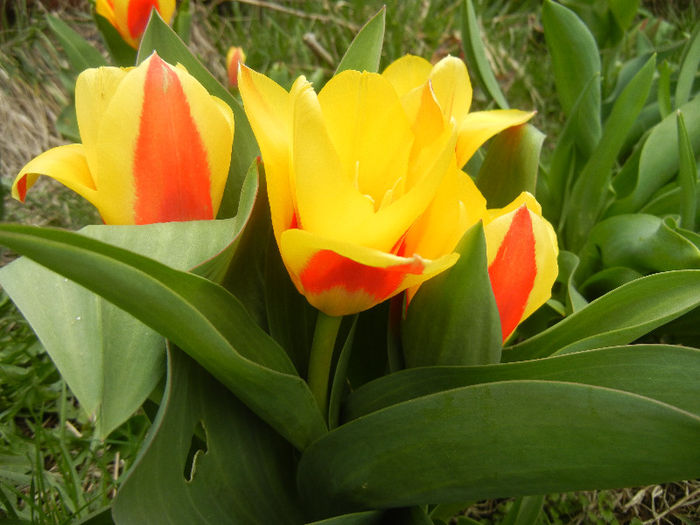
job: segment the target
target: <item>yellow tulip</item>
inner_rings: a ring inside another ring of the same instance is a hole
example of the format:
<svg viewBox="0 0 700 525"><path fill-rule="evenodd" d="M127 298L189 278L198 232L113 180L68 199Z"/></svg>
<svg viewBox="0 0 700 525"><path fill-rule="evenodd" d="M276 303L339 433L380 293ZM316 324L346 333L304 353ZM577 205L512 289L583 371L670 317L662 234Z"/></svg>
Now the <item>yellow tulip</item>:
<svg viewBox="0 0 700 525"><path fill-rule="evenodd" d="M139 224L216 218L228 174L234 129L233 112L223 101L210 95L182 66L173 67L154 54L136 68L105 67L87 70L79 75L76 85L76 109L82 143L56 147L40 155L26 165L14 181L12 195L23 202L26 193L41 174L52 177L81 195L97 207L106 224Z"/></svg>
<svg viewBox="0 0 700 525"><path fill-rule="evenodd" d="M558 272L557 260L558 252L557 237L550 223L542 217L541 208L533 196L525 192L504 208L488 211L484 221L490 279L500 316L503 340L506 340L520 323L548 300Z"/></svg>
<svg viewBox="0 0 700 525"><path fill-rule="evenodd" d="M152 11L155 8L166 22L170 23L175 9L175 0L96 0L96 12L108 20L111 25L116 29L124 40L133 48L137 48Z"/></svg>
<svg viewBox="0 0 700 525"><path fill-rule="evenodd" d="M458 136L456 146L457 167L462 168L483 143L491 137L507 128L524 123L532 117L535 113L511 109L470 112L472 97L472 89L465 63L454 56L447 56L434 65L420 57L407 55L395 61L384 70L383 76L389 80L396 90L408 112L414 112L418 106L423 86L426 81L430 82L444 117L455 119Z"/></svg>

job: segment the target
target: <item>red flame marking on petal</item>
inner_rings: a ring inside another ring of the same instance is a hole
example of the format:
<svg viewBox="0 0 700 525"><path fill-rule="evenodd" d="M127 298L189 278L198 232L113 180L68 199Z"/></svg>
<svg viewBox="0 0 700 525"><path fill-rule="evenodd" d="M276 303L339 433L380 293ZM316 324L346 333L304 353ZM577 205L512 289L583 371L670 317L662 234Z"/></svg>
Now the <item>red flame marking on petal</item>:
<svg viewBox="0 0 700 525"><path fill-rule="evenodd" d="M491 283L500 316L503 340L505 341L515 329L521 320L528 299L533 287L537 271L535 256L535 241L530 214L526 207L522 206L516 212L495 258L488 269Z"/></svg>
<svg viewBox="0 0 700 525"><path fill-rule="evenodd" d="M152 9L158 10L158 0L131 0L128 7L127 24L129 32L134 39L139 39L145 30Z"/></svg>
<svg viewBox="0 0 700 525"><path fill-rule="evenodd" d="M17 185L17 190L19 198L20 201L24 203L25 201L27 189L27 176L25 175L18 180Z"/></svg>
<svg viewBox="0 0 700 525"><path fill-rule="evenodd" d="M177 74L155 54L149 65L144 86L144 97L138 137L135 152L133 170L136 194L135 211L135 223L140 224L159 222L214 219L210 193L210 173L206 150L190 111L189 104Z"/></svg>
<svg viewBox="0 0 700 525"><path fill-rule="evenodd" d="M421 274L425 268L423 262L417 260L384 268L368 266L342 256L330 250L320 250L313 255L300 275L300 280L305 291L314 294L318 294L336 288L341 288L351 293L362 291L378 302L382 301L394 294L401 284L407 274Z"/></svg>

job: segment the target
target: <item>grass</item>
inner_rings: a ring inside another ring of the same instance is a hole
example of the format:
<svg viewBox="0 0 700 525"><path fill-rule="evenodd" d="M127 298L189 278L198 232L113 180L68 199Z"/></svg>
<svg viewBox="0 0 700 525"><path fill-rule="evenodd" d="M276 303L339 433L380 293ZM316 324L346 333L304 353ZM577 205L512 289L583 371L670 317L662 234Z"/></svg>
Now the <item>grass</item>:
<svg viewBox="0 0 700 525"><path fill-rule="evenodd" d="M42 524L62 524L107 505L134 457L150 423L144 413L138 413L103 442L95 439L93 422L82 411L22 316L3 293L0 297L0 517ZM51 147L67 142L55 131L55 123L69 99L70 75L61 49L48 35L43 15L51 9L92 42L101 45L85 0L0 2L0 116L5 132L0 135L0 187L3 193L1 220L74 229L100 221L93 207L53 180L41 180L29 193L25 206L11 200L8 194L14 176L28 160ZM237 2L214 0L196 3L191 46L214 75L225 80L224 56L230 45L241 45L248 55L247 64L287 85L300 73L320 84L329 78L355 32L385 2L368 0L350 2L242 0ZM491 1L474 1L482 17L486 49L502 89L513 107L538 110L534 123L550 137L545 147L551 147L564 120L555 96L554 85L538 14L540 2L507 0ZM548 495L540 523L697 523L700 518L700 482L686 482L618 490ZM447 54L462 55L459 28L460 1L454 0L387 1L387 32L381 67L407 52L436 60ZM688 32L697 14L692 2L674 7L662 2L646 2L647 13L663 16L674 34ZM493 500L472 505L463 515L483 523L498 523L513 501ZM477 88L473 105L478 109L490 108L490 102ZM13 258L12 253L0 252L0 266Z"/></svg>

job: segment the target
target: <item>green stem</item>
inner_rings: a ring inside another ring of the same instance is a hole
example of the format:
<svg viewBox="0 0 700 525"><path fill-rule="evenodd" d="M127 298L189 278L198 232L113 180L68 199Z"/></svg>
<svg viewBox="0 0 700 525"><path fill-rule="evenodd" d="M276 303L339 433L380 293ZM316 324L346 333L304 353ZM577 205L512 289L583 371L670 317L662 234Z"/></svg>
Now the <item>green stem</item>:
<svg viewBox="0 0 700 525"><path fill-rule="evenodd" d="M309 361L308 376L308 384L317 402L323 416L327 418L328 402L328 388L330 371L336 337L342 320L342 316L336 317L328 316L319 310L315 328Z"/></svg>

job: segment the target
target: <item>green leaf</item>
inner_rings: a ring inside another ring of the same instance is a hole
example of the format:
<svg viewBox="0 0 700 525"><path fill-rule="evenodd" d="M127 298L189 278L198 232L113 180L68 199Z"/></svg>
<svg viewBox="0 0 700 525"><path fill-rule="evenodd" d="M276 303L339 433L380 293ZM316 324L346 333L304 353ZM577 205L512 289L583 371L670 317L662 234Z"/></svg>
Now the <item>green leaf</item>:
<svg viewBox="0 0 700 525"><path fill-rule="evenodd" d="M700 395L700 384L697 377L700 372L700 350L680 346L658 345L634 345L602 348L540 359L505 364L473 366L427 367L406 370L377 379L359 388L348 397L344 413L347 420L353 420L370 413L399 403L456 388L485 383L518 380L541 380L579 383L629 392L654 399L700 416L700 406L696 403Z"/></svg>
<svg viewBox="0 0 700 525"><path fill-rule="evenodd" d="M495 101L499 108L506 110L509 106L497 82L489 64L483 42L483 38L478 23L472 0L464 0L462 7L461 26L463 48L470 68L475 75L480 85L491 98Z"/></svg>
<svg viewBox="0 0 700 525"><path fill-rule="evenodd" d="M338 426L340 415L341 402L344 394L347 380L347 375L357 324L358 316L355 314L352 325L343 345L337 360L331 384L328 415L329 428L334 428Z"/></svg>
<svg viewBox="0 0 700 525"><path fill-rule="evenodd" d="M689 100L698 70L700 63L700 23L696 23L693 33L684 50L677 82L675 94L675 107L679 108Z"/></svg>
<svg viewBox="0 0 700 525"><path fill-rule="evenodd" d="M678 270L651 275L628 283L597 299L549 329L525 341L505 349L502 358L505 362L548 356L558 351L574 351L628 343L700 305L700 270Z"/></svg>
<svg viewBox="0 0 700 525"><path fill-rule="evenodd" d="M20 258L0 270L0 283L29 322L69 386L88 415L95 415L98 435L103 439L113 430L131 416L155 387L163 373L163 338L132 316L78 285L26 258ZM241 226L235 218L227 221L199 221L133 226L89 226L80 231L85 235L145 255L179 270L186 270L219 253L238 235Z"/></svg>
<svg viewBox="0 0 700 525"><path fill-rule="evenodd" d="M257 525L261 523L300 524L304 522L296 493L294 476L295 460L290 445L251 412L234 396L187 356L175 349L169 352L169 373L164 399L146 444L119 490L112 513L118 523L179 524L216 524L229 523Z"/></svg>
<svg viewBox="0 0 700 525"><path fill-rule="evenodd" d="M544 495L537 495L535 496L524 496L517 499L501 523L501 525L534 525L540 515L544 501Z"/></svg>
<svg viewBox="0 0 700 525"><path fill-rule="evenodd" d="M384 523L382 519L385 511L367 511L350 514L347 514L309 523L308 525L381 525Z"/></svg>
<svg viewBox="0 0 700 525"><path fill-rule="evenodd" d="M612 178L612 169L622 146L648 96L655 71L655 57L653 56L630 82L615 103L611 113L606 122L600 142L574 184L568 206L565 227L566 246L574 251L580 249L590 230L594 226L602 212L611 194L610 185Z"/></svg>
<svg viewBox="0 0 700 525"><path fill-rule="evenodd" d="M641 149L638 157L632 156L612 183L619 197L606 212L607 216L636 212L645 205L658 189L671 180L679 169L679 162L676 115L670 114L652 130ZM700 151L700 96L697 96L680 108L686 122L688 136L694 152Z"/></svg>
<svg viewBox="0 0 700 525"><path fill-rule="evenodd" d="M640 4L640 0L608 0L609 7L612 12L616 22L622 31L627 30L634 19Z"/></svg>
<svg viewBox="0 0 700 525"><path fill-rule="evenodd" d="M319 515L352 511L356 509L404 506L581 490L641 485L679 479L691 479L700 475L699 417L669 405L638 395L602 387L555 381L522 381L497 382L457 388L407 401L370 414L339 427L312 444L302 455L298 470L298 486L303 497ZM697 396L692 401L698 407L700 400Z"/></svg>
<svg viewBox="0 0 700 525"><path fill-rule="evenodd" d="M189 44L191 24L193 10L193 6L190 2L190 0L182 0L179 4L177 8L173 24L173 28L175 32L182 40L185 44Z"/></svg>
<svg viewBox="0 0 700 525"><path fill-rule="evenodd" d="M86 69L108 65L106 61L99 51L95 48L79 34L71 28L59 18L47 13L46 18L49 27L55 35L63 48L69 63L73 71L76 75Z"/></svg>
<svg viewBox="0 0 700 525"><path fill-rule="evenodd" d="M565 114L571 115L573 107L583 89L592 78L598 77L588 94L587 99L583 106L590 108L590 112L586 117L586 126L595 137L600 137L601 124L600 119L601 112L600 107L600 82L601 66L599 52L594 38L586 26L575 13L565 7L550 0L546 0L542 9L542 20L547 46L551 57L557 94Z"/></svg>
<svg viewBox="0 0 700 525"><path fill-rule="evenodd" d="M240 103L201 63L191 52L185 44L154 10L141 41L138 56L138 64L156 51L162 59L172 64L180 63L213 95L221 99L230 106L234 114L235 128L233 147L228 179L218 216L220 219L234 216L244 178L252 162L259 153L259 149L244 111Z"/></svg>
<svg viewBox="0 0 700 525"><path fill-rule="evenodd" d="M143 256L69 232L16 225L0 225L0 243L46 266L109 300L178 345L215 376L255 412L300 450L326 431L323 419L306 384L296 373L293 365L285 353L252 319L242 304L222 287L196 275L175 270Z"/></svg>
<svg viewBox="0 0 700 525"><path fill-rule="evenodd" d="M347 70L352 70L374 72L378 72L385 31L386 17L386 7L384 6L363 26L355 37L339 63L335 73L336 75L341 72Z"/></svg>
<svg viewBox="0 0 700 525"><path fill-rule="evenodd" d="M136 50L126 43L116 29L110 23L107 19L96 13L94 14L95 22L101 34L115 66L126 67L134 66L136 62Z"/></svg>
<svg viewBox="0 0 700 525"><path fill-rule="evenodd" d="M515 199L521 192L526 191L534 195L536 191L540 152L545 135L532 125L525 124L506 129L493 138L489 146L488 151L475 181L488 203L489 208L495 208L504 207Z"/></svg>
<svg viewBox="0 0 700 525"><path fill-rule="evenodd" d="M677 132L679 148L679 185L681 189L681 226L686 229L695 231L696 201L697 173L697 166L682 112L678 109L677 114Z"/></svg>
<svg viewBox="0 0 700 525"><path fill-rule="evenodd" d="M486 249L483 227L480 222L466 232L455 251L461 255L455 266L422 284L409 306L405 319L402 324L402 337L406 367L413 367L439 364L448 365L484 364L498 362L502 345L500 318L488 275Z"/></svg>
<svg viewBox="0 0 700 525"><path fill-rule="evenodd" d="M670 87L671 68L668 61L663 61L659 66L658 93L657 97L658 99L659 110L662 118L665 118L672 110Z"/></svg>

